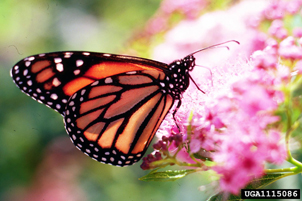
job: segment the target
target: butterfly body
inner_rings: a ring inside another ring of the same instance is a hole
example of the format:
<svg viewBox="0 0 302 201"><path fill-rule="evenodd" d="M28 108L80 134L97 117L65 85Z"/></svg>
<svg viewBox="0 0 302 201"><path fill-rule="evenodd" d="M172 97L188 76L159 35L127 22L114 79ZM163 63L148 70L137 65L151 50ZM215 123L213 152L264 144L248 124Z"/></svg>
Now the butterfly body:
<svg viewBox="0 0 302 201"><path fill-rule="evenodd" d="M190 79L189 73L195 65L195 58L191 55L179 60L175 61L168 65L164 63L142 58L120 55L86 52L54 52L27 57L16 64L11 71L11 76L18 87L25 93L34 99L59 112L64 118L65 128L75 146L87 155L100 162L118 166L130 165L136 162L143 156L161 123L176 100L180 101L182 93L188 88ZM181 101L176 108L180 107Z"/></svg>

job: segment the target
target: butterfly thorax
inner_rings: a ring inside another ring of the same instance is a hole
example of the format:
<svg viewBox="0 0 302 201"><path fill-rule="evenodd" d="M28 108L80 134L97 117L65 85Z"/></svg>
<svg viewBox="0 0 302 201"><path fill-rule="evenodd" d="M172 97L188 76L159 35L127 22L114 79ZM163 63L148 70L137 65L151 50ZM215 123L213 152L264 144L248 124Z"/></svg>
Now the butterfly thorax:
<svg viewBox="0 0 302 201"><path fill-rule="evenodd" d="M169 69L170 73L166 75L166 83L164 83L168 85L168 93L172 95L175 99L180 99L180 95L188 88L189 84L189 78L190 80L189 71L190 71L194 68L195 64L195 59L191 54L183 59L174 61L170 64L169 65Z"/></svg>

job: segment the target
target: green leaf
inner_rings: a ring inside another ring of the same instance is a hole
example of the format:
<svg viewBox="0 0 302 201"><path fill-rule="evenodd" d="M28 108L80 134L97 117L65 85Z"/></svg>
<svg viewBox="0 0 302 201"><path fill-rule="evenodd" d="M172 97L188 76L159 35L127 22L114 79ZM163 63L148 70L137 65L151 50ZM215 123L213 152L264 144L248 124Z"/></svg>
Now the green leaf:
<svg viewBox="0 0 302 201"><path fill-rule="evenodd" d="M267 174L261 178L255 179L248 184L244 189L258 189L266 186L284 177L286 175L284 174L279 173L277 174ZM233 194L227 195L226 193L222 192L219 193L210 197L207 201L236 201L243 200L242 198L241 200L241 195L231 195Z"/></svg>
<svg viewBox="0 0 302 201"><path fill-rule="evenodd" d="M299 78L298 79L292 87L292 91L291 95L292 97L296 97L302 95L302 79L301 77Z"/></svg>
<svg viewBox="0 0 302 201"><path fill-rule="evenodd" d="M200 149L198 152L193 154L194 157L198 159L204 160L205 162L205 160L210 161L212 161L212 158L211 157L213 152L209 151L207 151L204 149Z"/></svg>
<svg viewBox="0 0 302 201"><path fill-rule="evenodd" d="M140 178L139 179L139 180L146 181L174 181L178 179L182 178L191 173L196 172L196 170L194 169L189 169L187 170L170 170L159 172L157 172L153 171L146 175Z"/></svg>

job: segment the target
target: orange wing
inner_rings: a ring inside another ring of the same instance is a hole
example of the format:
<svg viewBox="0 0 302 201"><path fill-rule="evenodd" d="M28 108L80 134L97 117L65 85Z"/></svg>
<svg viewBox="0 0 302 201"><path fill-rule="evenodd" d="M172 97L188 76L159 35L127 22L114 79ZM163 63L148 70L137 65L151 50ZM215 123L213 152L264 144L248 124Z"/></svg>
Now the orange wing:
<svg viewBox="0 0 302 201"><path fill-rule="evenodd" d="M76 147L77 147L87 155L100 162L120 166L130 165L136 162L142 157L149 145L155 133L174 102L174 98L170 95L164 92L161 83L165 76L163 72L152 69L148 70L133 71L107 77L94 82L75 93L69 100L66 108L64 120L66 129Z"/></svg>
<svg viewBox="0 0 302 201"><path fill-rule="evenodd" d="M157 70L162 71L168 68L166 64L146 59L128 56L108 54L87 52L55 52L53 53L41 54L28 57L18 62L11 70L11 76L18 87L25 93L41 103L42 103L64 115L66 104L71 95L86 86L100 79L126 72L142 70Z"/></svg>

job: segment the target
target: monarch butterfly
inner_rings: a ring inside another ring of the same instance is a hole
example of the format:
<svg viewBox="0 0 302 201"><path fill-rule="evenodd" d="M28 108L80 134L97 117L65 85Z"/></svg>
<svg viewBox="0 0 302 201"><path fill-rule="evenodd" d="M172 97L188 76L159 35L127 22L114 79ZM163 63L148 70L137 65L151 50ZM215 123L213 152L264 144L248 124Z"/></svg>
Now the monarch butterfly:
<svg viewBox="0 0 302 201"><path fill-rule="evenodd" d="M65 128L75 146L87 155L100 162L117 166L124 166L131 165L139 160L145 152L164 118L176 100L179 100L173 115L181 105L181 94L188 88L190 79L195 83L189 73L195 67L195 59L194 54L202 50L215 47L225 43L221 43L197 51L168 65L157 61L136 57L103 53L83 52L76 51L47 53L30 56L18 62L12 69L10 73L16 85L25 93L40 102L60 113L64 118Z"/></svg>

